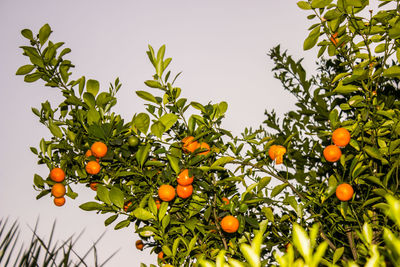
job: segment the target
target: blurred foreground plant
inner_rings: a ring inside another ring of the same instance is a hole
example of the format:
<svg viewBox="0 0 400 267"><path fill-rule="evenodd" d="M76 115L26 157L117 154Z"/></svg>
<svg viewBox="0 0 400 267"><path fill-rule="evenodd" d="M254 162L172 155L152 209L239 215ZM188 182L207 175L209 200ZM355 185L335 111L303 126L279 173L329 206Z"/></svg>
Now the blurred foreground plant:
<svg viewBox="0 0 400 267"><path fill-rule="evenodd" d="M39 236L37 232L38 228L38 221L33 230L32 238L28 246L23 244L18 248L20 240L20 228L18 222L14 221L11 225L8 223L8 219L0 219L0 266L27 266L31 267L38 266L42 267L53 266L89 266L87 262L87 257L91 254L93 254L93 262L94 266L99 267L103 266L115 255L117 251L112 254L102 262L99 262L97 252L96 246L104 235L103 233L85 253L79 253L73 249L74 247L81 236L83 232L82 232L75 238L72 236L59 244L58 241L54 243L53 235L55 228L55 221L53 224L49 237L47 241Z"/></svg>

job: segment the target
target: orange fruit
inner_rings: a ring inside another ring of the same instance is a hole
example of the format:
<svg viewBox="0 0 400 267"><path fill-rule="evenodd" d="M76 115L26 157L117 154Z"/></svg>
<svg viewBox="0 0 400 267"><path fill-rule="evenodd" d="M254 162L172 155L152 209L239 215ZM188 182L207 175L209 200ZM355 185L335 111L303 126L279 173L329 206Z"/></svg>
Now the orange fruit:
<svg viewBox="0 0 400 267"><path fill-rule="evenodd" d="M203 155L206 156L210 151L210 147L207 143L203 142L202 141L199 145L198 149L202 150L204 152L200 152L199 155Z"/></svg>
<svg viewBox="0 0 400 267"><path fill-rule="evenodd" d="M326 160L330 162L335 162L339 160L342 154L340 149L338 146L334 145L329 145L323 150L323 154Z"/></svg>
<svg viewBox="0 0 400 267"><path fill-rule="evenodd" d="M157 210L160 209L161 204L162 203L158 200L155 201L157 209Z"/></svg>
<svg viewBox="0 0 400 267"><path fill-rule="evenodd" d="M125 212L127 212L129 208L132 204L132 203L133 202L129 201L125 203L123 208Z"/></svg>
<svg viewBox="0 0 400 267"><path fill-rule="evenodd" d="M90 187L93 191L97 191L97 187L98 183L97 182L94 182L90 183L89 187L90 185Z"/></svg>
<svg viewBox="0 0 400 267"><path fill-rule="evenodd" d="M192 153L199 147L199 143L197 141L193 141L194 137L192 136L188 136L183 139L182 138L183 145L182 149L185 151L183 152L190 153L188 152Z"/></svg>
<svg viewBox="0 0 400 267"><path fill-rule="evenodd" d="M53 168L50 172L50 179L56 182L62 182L65 178L65 172L60 168Z"/></svg>
<svg viewBox="0 0 400 267"><path fill-rule="evenodd" d="M329 39L334 45L335 46L337 46L338 42L338 36L337 38L338 34L336 31Z"/></svg>
<svg viewBox="0 0 400 267"><path fill-rule="evenodd" d="M237 218L231 215L228 215L223 218L220 224L221 224L221 228L224 229L222 230L228 233L233 233L237 231L239 227L239 222Z"/></svg>
<svg viewBox="0 0 400 267"><path fill-rule="evenodd" d="M223 196L222 201L223 201L225 205L229 205L230 202L228 198L224 197Z"/></svg>
<svg viewBox="0 0 400 267"><path fill-rule="evenodd" d="M56 206L62 206L64 205L66 201L64 197L58 197L60 198L55 197L53 201Z"/></svg>
<svg viewBox="0 0 400 267"><path fill-rule="evenodd" d="M90 149L86 151L85 156L87 158L93 155L91 150Z"/></svg>
<svg viewBox="0 0 400 267"><path fill-rule="evenodd" d="M193 192L193 186L191 185L184 186L180 185L178 185L176 191L177 191L177 195L182 198L185 199L191 196Z"/></svg>
<svg viewBox="0 0 400 267"><path fill-rule="evenodd" d="M95 175L99 173L101 168L99 163L96 161L90 161L86 164L85 169L88 174L90 174Z"/></svg>
<svg viewBox="0 0 400 267"><path fill-rule="evenodd" d="M142 240L137 240L135 243L136 248L139 250L143 250L144 245Z"/></svg>
<svg viewBox="0 0 400 267"><path fill-rule="evenodd" d="M287 251L288 253L289 248L292 246L291 243L287 243L285 246L286 253Z"/></svg>
<svg viewBox="0 0 400 267"><path fill-rule="evenodd" d="M164 257L164 253L162 251L158 253L158 259L163 259Z"/></svg>
<svg viewBox="0 0 400 267"><path fill-rule="evenodd" d="M354 191L351 185L346 183L344 183L337 186L336 190L336 194L337 198L341 201L347 201L351 199L353 197Z"/></svg>
<svg viewBox="0 0 400 267"><path fill-rule="evenodd" d="M350 134L348 130L344 128L339 128L335 130L332 135L332 140L334 144L340 147L344 147L349 143L351 138Z"/></svg>
<svg viewBox="0 0 400 267"><path fill-rule="evenodd" d="M94 156L98 158L104 157L107 153L107 146L102 142L94 142L91 147L91 151L93 155Z"/></svg>
<svg viewBox="0 0 400 267"><path fill-rule="evenodd" d="M51 191L52 195L56 198L60 198L64 196L66 192L66 190L65 186L61 183L55 183L52 187Z"/></svg>
<svg viewBox="0 0 400 267"><path fill-rule="evenodd" d="M158 190L158 194L159 198L163 201L170 201L174 199L175 197L175 189L171 185L163 184L165 185L161 185Z"/></svg>
<svg viewBox="0 0 400 267"><path fill-rule="evenodd" d="M280 145L272 145L269 150L268 153L271 159L275 161L275 164L281 164L283 161L283 156L286 152L287 151L286 148Z"/></svg>
<svg viewBox="0 0 400 267"><path fill-rule="evenodd" d="M189 177L189 173L188 169L185 169L181 171L177 178L177 180L178 184L184 186L192 184L193 182L194 177Z"/></svg>

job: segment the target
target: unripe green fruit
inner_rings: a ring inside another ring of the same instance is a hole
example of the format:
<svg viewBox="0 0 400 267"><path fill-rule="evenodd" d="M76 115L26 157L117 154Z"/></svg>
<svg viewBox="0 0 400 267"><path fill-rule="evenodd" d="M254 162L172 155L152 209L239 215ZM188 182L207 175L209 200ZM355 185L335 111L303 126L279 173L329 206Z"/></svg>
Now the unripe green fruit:
<svg viewBox="0 0 400 267"><path fill-rule="evenodd" d="M139 139L135 136L130 136L127 141L128 141L128 145L132 147L136 147L139 143Z"/></svg>

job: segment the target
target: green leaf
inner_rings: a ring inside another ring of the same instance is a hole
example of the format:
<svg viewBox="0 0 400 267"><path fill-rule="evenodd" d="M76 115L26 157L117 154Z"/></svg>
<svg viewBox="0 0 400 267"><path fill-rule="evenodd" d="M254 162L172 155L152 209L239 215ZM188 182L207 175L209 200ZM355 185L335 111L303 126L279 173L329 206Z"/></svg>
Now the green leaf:
<svg viewBox="0 0 400 267"><path fill-rule="evenodd" d="M305 231L302 227L295 223L294 225L293 223L293 241L295 246L300 253L306 261L307 262L308 262L311 256L311 251L310 240L307 235Z"/></svg>
<svg viewBox="0 0 400 267"><path fill-rule="evenodd" d="M52 120L49 120L49 124L48 126L51 132L55 137L62 138L63 136L63 134L60 128L55 124L54 124Z"/></svg>
<svg viewBox="0 0 400 267"><path fill-rule="evenodd" d="M96 104L96 102L95 98L92 93L85 92L83 95L84 102L90 107L88 108L95 108Z"/></svg>
<svg viewBox="0 0 400 267"><path fill-rule="evenodd" d="M37 174L35 174L34 177L34 185L40 188L43 188L44 186L44 181L42 177Z"/></svg>
<svg viewBox="0 0 400 267"><path fill-rule="evenodd" d="M118 217L118 214L114 215L113 215L108 218L104 221L105 226L107 226L114 222Z"/></svg>
<svg viewBox="0 0 400 267"><path fill-rule="evenodd" d="M190 105L194 108L203 112L204 113L205 113L205 109L203 105L197 102L191 102Z"/></svg>
<svg viewBox="0 0 400 267"><path fill-rule="evenodd" d="M114 228L116 230L118 230L129 226L130 225L130 221L131 220L128 219L124 220L118 223Z"/></svg>
<svg viewBox="0 0 400 267"><path fill-rule="evenodd" d="M158 137L159 138L161 138L162 135L165 131L165 127L161 122L157 121L151 126L151 133Z"/></svg>
<svg viewBox="0 0 400 267"><path fill-rule="evenodd" d="M43 46L44 44L48 39L51 33L51 29L49 25L47 24L43 25L39 31L39 40L41 45Z"/></svg>
<svg viewBox="0 0 400 267"><path fill-rule="evenodd" d="M143 167L144 162L147 160L150 150L151 146L148 142L145 146L140 146L136 154L136 158L140 166Z"/></svg>
<svg viewBox="0 0 400 267"><path fill-rule="evenodd" d="M398 48L396 49L396 53L397 63L399 63L400 61L400 48Z"/></svg>
<svg viewBox="0 0 400 267"><path fill-rule="evenodd" d="M33 34L31 30L27 29L23 29L21 32L21 35L30 40L33 40Z"/></svg>
<svg viewBox="0 0 400 267"><path fill-rule="evenodd" d="M311 5L311 6L313 9L318 8L323 8L329 5L332 1L333 0L312 0Z"/></svg>
<svg viewBox="0 0 400 267"><path fill-rule="evenodd" d="M137 208L133 211L133 215L140 220L146 221L151 219L155 219L154 215L149 211L143 208L139 208L141 207Z"/></svg>
<svg viewBox="0 0 400 267"><path fill-rule="evenodd" d="M269 207L263 207L262 209L262 213L263 212L267 219L273 223L274 221L274 217L272 209Z"/></svg>
<svg viewBox="0 0 400 267"><path fill-rule="evenodd" d="M380 151L377 148L369 146L366 146L365 145L364 150L370 157L381 160L382 159L382 155Z"/></svg>
<svg viewBox="0 0 400 267"><path fill-rule="evenodd" d="M308 50L314 47L318 41L318 39L320 35L320 27L316 27L311 31L309 35L305 40L303 45L303 49L306 50Z"/></svg>
<svg viewBox="0 0 400 267"><path fill-rule="evenodd" d="M124 193L118 188L119 187L113 186L110 191L109 194L110 200L118 207L122 209L124 206Z"/></svg>
<svg viewBox="0 0 400 267"><path fill-rule="evenodd" d="M148 87L155 88L164 89L164 88L160 82L153 80L148 80L144 82Z"/></svg>
<svg viewBox="0 0 400 267"><path fill-rule="evenodd" d="M42 73L38 72L34 72L36 73L29 74L24 77L24 81L28 83L34 82L41 78L42 77Z"/></svg>
<svg viewBox="0 0 400 267"><path fill-rule="evenodd" d="M297 6L302 9L305 10L309 10L311 9L311 5L307 2L303 1L299 1L298 3L297 1Z"/></svg>
<svg viewBox="0 0 400 267"><path fill-rule="evenodd" d="M222 157L220 158L214 162L211 166L211 168L218 166L224 165L234 160L234 158L232 157Z"/></svg>
<svg viewBox="0 0 400 267"><path fill-rule="evenodd" d="M386 68L383 72L383 75L390 78L400 78L400 66L396 66L396 65L391 67L387 69Z"/></svg>
<svg viewBox="0 0 400 267"><path fill-rule="evenodd" d="M109 191L105 186L98 184L97 187L97 192L96 190L97 196L100 200L101 201L109 205L111 205L111 201L109 195Z"/></svg>
<svg viewBox="0 0 400 267"><path fill-rule="evenodd" d="M84 210L86 211L101 210L102 210L103 206L100 204L96 202L87 202L85 203L80 205L79 207Z"/></svg>
<svg viewBox="0 0 400 267"><path fill-rule="evenodd" d="M164 252L166 256L171 256L172 254L172 253L168 246L164 245L162 247L162 251Z"/></svg>
<svg viewBox="0 0 400 267"><path fill-rule="evenodd" d="M248 244L241 244L240 247L240 249L243 254L245 258L252 267L260 267L261 265L260 257Z"/></svg>
<svg viewBox="0 0 400 267"><path fill-rule="evenodd" d="M285 183L274 187L271 193L271 197L275 197L276 196L283 190L288 186L288 183Z"/></svg>
<svg viewBox="0 0 400 267"><path fill-rule="evenodd" d="M178 116L174 114L170 113L163 115L159 120L165 127L164 132L171 128L177 121L178 120Z"/></svg>
<svg viewBox="0 0 400 267"><path fill-rule="evenodd" d="M158 103L155 97L151 94L145 91L136 91L136 94L141 98L148 101L158 104Z"/></svg>
<svg viewBox="0 0 400 267"><path fill-rule="evenodd" d="M360 88L358 86L354 85L343 85L340 81L339 84L333 91L334 93L339 94L346 94L354 92L360 90Z"/></svg>
<svg viewBox="0 0 400 267"><path fill-rule="evenodd" d="M100 88L100 85L98 81L97 80L89 79L86 84L86 88L87 92L91 93L94 96L96 96Z"/></svg>
<svg viewBox="0 0 400 267"><path fill-rule="evenodd" d="M34 65L26 65L22 66L17 70L16 75L25 75L30 73L35 67Z"/></svg>
<svg viewBox="0 0 400 267"><path fill-rule="evenodd" d="M146 134L148 130L150 123L150 118L148 114L144 113L140 113L136 115L133 120L133 124L138 130L144 134Z"/></svg>
<svg viewBox="0 0 400 267"><path fill-rule="evenodd" d="M179 174L180 172L179 162L179 158L175 157L171 155L167 154L167 157L173 170L174 170L176 174Z"/></svg>
<svg viewBox="0 0 400 267"><path fill-rule="evenodd" d="M343 254L344 250L344 247L343 247L336 249L333 256L333 261L332 263L334 264L340 259Z"/></svg>
<svg viewBox="0 0 400 267"><path fill-rule="evenodd" d="M87 113L87 121L89 125L92 125L94 123L98 123L100 120L100 114L95 108L91 108Z"/></svg>

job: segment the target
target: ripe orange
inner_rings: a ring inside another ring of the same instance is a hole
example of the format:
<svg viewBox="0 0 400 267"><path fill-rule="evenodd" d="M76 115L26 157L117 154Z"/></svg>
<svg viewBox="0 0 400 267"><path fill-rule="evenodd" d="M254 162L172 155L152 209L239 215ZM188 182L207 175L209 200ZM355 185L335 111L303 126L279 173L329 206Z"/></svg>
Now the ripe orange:
<svg viewBox="0 0 400 267"><path fill-rule="evenodd" d="M203 155L206 156L210 151L210 147L207 143L203 142L202 141L199 145L198 149L202 150L204 152L200 152L199 155Z"/></svg>
<svg viewBox="0 0 400 267"><path fill-rule="evenodd" d="M281 164L283 161L283 156L286 152L287 151L286 148L280 145L272 145L269 150L268 153L271 159L274 160L276 164Z"/></svg>
<svg viewBox="0 0 400 267"><path fill-rule="evenodd" d="M66 201L64 197L55 197L53 201L56 206L62 206L64 205Z"/></svg>
<svg viewBox="0 0 400 267"><path fill-rule="evenodd" d="M53 168L50 172L50 179L56 182L62 182L65 178L65 172L60 168Z"/></svg>
<svg viewBox="0 0 400 267"><path fill-rule="evenodd" d="M184 186L180 185L178 185L176 191L177 191L177 195L182 198L185 199L191 196L193 192L193 186L191 185Z"/></svg>
<svg viewBox="0 0 400 267"><path fill-rule="evenodd" d="M332 139L334 144L340 147L344 147L349 143L351 138L350 134L348 130L344 128L339 128L335 130L332 135Z"/></svg>
<svg viewBox="0 0 400 267"><path fill-rule="evenodd" d="M342 154L340 149L338 146L334 145L329 145L323 150L323 154L326 160L330 162L335 162L339 160Z"/></svg>
<svg viewBox="0 0 400 267"><path fill-rule="evenodd" d="M125 212L127 212L129 208L132 204L132 203L133 202L129 201L125 203L123 208Z"/></svg>
<svg viewBox="0 0 400 267"><path fill-rule="evenodd" d="M175 188L170 185L164 184L159 187L158 192L159 198L163 201L170 201L174 199L175 197Z"/></svg>
<svg viewBox="0 0 400 267"><path fill-rule="evenodd" d="M183 146L182 148L184 152L189 153L189 152L192 153L199 147L199 143L197 141L193 141L194 137L192 136L188 136L183 139L182 138Z"/></svg>
<svg viewBox="0 0 400 267"><path fill-rule="evenodd" d="M90 185L90 187L93 191L97 191L97 187L98 183L97 182L94 182L90 183L89 187Z"/></svg>
<svg viewBox="0 0 400 267"><path fill-rule="evenodd" d="M86 151L85 156L87 158L93 155L91 150L90 149Z"/></svg>
<svg viewBox="0 0 400 267"><path fill-rule="evenodd" d="M184 186L192 184L193 182L194 177L189 177L189 173L188 169L185 169L181 171L177 178L177 180L178 184Z"/></svg>
<svg viewBox="0 0 400 267"><path fill-rule="evenodd" d="M99 163L96 161L89 161L86 165L85 169L87 173L94 175L98 174L99 173L101 168Z"/></svg>
<svg viewBox="0 0 400 267"><path fill-rule="evenodd" d="M158 259L163 259L164 257L164 253L162 251L158 253Z"/></svg>
<svg viewBox="0 0 400 267"><path fill-rule="evenodd" d="M57 183L53 185L51 191L52 195L56 198L59 198L64 196L66 192L66 190L65 186L61 183Z"/></svg>
<svg viewBox="0 0 400 267"><path fill-rule="evenodd" d="M98 158L104 157L107 153L107 147L104 143L100 142L94 142L91 147L91 151L93 155L94 156Z"/></svg>
<svg viewBox="0 0 400 267"><path fill-rule="evenodd" d="M348 183L344 183L337 186L336 190L336 194L337 198L341 201L347 201L351 199L353 197L354 191L351 185L347 184Z"/></svg>
<svg viewBox="0 0 400 267"><path fill-rule="evenodd" d="M143 250L144 245L142 240L137 240L135 243L136 248L139 250Z"/></svg>
<svg viewBox="0 0 400 267"><path fill-rule="evenodd" d="M230 202L228 198L224 197L223 196L222 201L223 201L225 205L229 205Z"/></svg>
<svg viewBox="0 0 400 267"><path fill-rule="evenodd" d="M231 215L228 215L223 218L221 222L221 227L223 230L224 231L228 233L233 233L237 231L239 227L239 222L237 218Z"/></svg>

